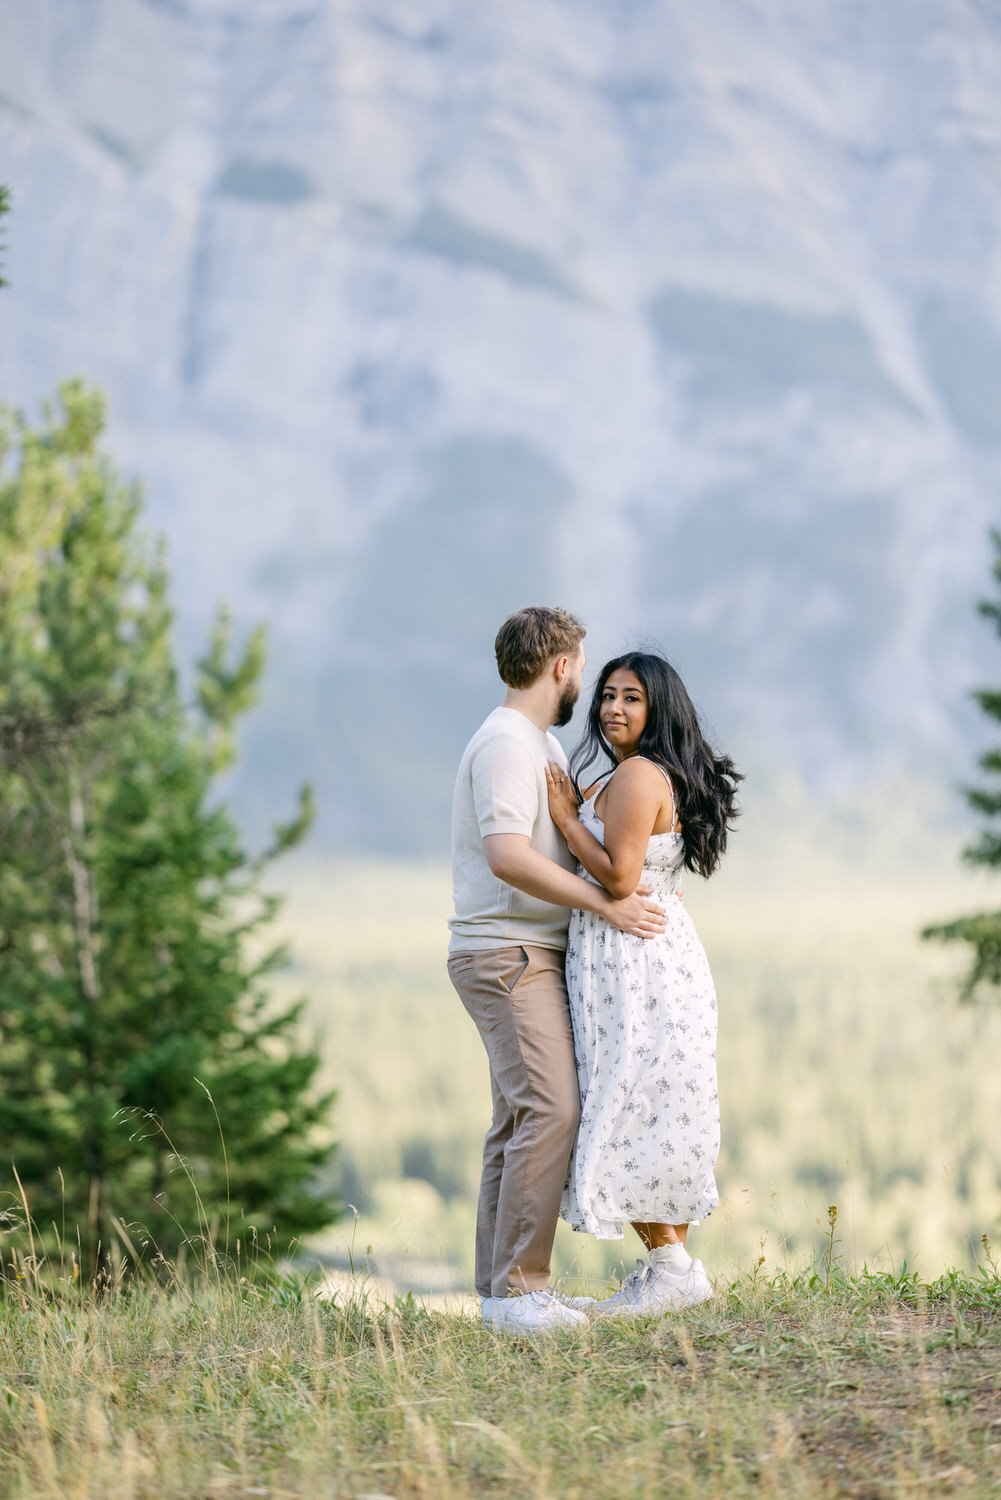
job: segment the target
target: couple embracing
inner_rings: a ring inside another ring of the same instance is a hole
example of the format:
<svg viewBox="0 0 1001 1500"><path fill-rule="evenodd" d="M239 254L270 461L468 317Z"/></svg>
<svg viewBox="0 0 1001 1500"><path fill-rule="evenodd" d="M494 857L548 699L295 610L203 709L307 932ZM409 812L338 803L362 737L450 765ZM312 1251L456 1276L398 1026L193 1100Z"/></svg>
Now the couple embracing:
<svg viewBox="0 0 1001 1500"><path fill-rule="evenodd" d="M715 1066L716 998L705 954L679 895L683 867L710 875L725 848L739 774L704 739L688 694L674 669L660 656L634 652L607 663L598 674L584 734L569 764L550 727L568 724L582 687L584 627L561 609L532 607L509 616L496 636L496 659L508 693L469 742L458 771L452 815L454 902L448 965L451 981L479 1031L489 1059L493 1117L485 1142L477 1219L475 1280L484 1322L511 1333L529 1334L587 1322L587 1316L633 1316L666 1312L709 1299L713 1290L702 1266L686 1249L687 1230L718 1205L713 1170L720 1140ZM551 1250L560 1215L576 1229L618 1240L631 1222L648 1253L619 1291L606 1299L570 1298L549 1289ZM607 768L585 786L585 774L602 759Z"/></svg>

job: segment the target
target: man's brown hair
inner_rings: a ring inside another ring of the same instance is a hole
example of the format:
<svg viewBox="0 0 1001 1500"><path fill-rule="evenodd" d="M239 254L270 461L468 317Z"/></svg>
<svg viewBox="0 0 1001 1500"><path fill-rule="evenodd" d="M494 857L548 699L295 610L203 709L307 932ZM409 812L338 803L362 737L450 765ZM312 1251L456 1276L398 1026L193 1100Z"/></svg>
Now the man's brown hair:
<svg viewBox="0 0 1001 1500"><path fill-rule="evenodd" d="M548 663L559 655L573 656L587 633L580 621L560 608L540 607L526 607L510 615L501 626L495 641L495 652L499 674L508 686L518 689L530 687L541 675Z"/></svg>

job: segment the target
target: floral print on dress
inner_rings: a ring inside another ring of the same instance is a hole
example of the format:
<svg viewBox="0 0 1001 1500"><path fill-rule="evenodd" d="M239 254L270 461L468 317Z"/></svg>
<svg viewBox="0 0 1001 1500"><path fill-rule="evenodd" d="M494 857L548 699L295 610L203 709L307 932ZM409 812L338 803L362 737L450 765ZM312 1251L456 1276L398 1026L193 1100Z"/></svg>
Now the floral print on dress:
<svg viewBox="0 0 1001 1500"><path fill-rule="evenodd" d="M648 885L668 915L667 931L649 940L619 932L594 914L576 910L571 913L567 957L567 979L581 1098L581 1120L560 1212L573 1227L603 1239L621 1239L625 1222L691 1223L708 1216L719 1203L714 1173L720 1134L715 1048L717 1001L707 959L689 914L679 898L684 852L681 834L665 833L650 838L640 883ZM604 828L593 809L593 798L580 808L580 819L602 844Z"/></svg>

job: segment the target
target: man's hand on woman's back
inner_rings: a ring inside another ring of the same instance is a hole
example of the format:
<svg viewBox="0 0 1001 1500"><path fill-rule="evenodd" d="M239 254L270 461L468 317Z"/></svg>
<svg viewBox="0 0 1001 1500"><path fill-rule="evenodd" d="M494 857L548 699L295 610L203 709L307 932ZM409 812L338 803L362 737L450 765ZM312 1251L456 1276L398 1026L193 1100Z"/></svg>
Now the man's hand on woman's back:
<svg viewBox="0 0 1001 1500"><path fill-rule="evenodd" d="M662 907L649 899L650 887L641 886L631 895L616 900L609 896L607 909L602 909L600 915L612 926L629 934L643 938L653 938L666 930L667 921Z"/></svg>

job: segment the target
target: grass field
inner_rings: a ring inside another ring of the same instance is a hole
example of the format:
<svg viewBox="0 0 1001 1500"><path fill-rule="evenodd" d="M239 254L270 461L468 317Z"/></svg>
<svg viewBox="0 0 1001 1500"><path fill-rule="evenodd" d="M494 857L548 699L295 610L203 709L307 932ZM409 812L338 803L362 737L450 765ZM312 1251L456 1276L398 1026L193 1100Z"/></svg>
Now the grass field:
<svg viewBox="0 0 1001 1500"><path fill-rule="evenodd" d="M958 1007L954 987L963 956L917 940L922 924L998 900L991 886L961 872L954 840L907 815L907 798L889 799L879 844L848 817L819 819L793 799L778 822L741 829L723 871L708 884L689 878L685 896L709 953L720 997L719 1065L724 1137L718 1173L723 1205L694 1235L705 1263L735 1271L764 1257L767 1270L801 1268L824 1242L829 1204L838 1204L839 1252L848 1266L898 1271L905 1263L927 1277L974 1264L983 1232L1001 1238L1001 1172L996 1136L1001 1105L1001 1006ZM360 1211L324 1236L318 1248L342 1262L373 1247L374 1264L404 1287L425 1290L469 1284L473 1210L481 1144L489 1110L486 1067L480 1044L444 974L449 875L440 865L304 863L294 870L285 920L296 964L281 980L285 994L305 993L324 1056L324 1079L339 1089L337 1116L345 1195ZM635 1241L598 1243L560 1227L557 1268L601 1277L633 1262Z"/></svg>
<svg viewBox="0 0 1001 1500"><path fill-rule="evenodd" d="M336 1085L343 1191L358 1210L305 1247L326 1271L276 1268L254 1285L222 1272L199 1276L197 1246L171 1287L135 1283L97 1298L87 1289L7 1276L0 1299L0 1496L37 1500L226 1500L230 1497L460 1500L475 1496L578 1500L769 1496L777 1500L883 1500L996 1496L1001 1465L1001 1287L987 1236L1001 1242L997 1121L1001 1115L1001 1008L956 1006L959 956L916 941L921 924L994 901L992 889L961 875L948 839L901 825L875 843L847 820L820 822L793 806L779 839L752 825L719 878L685 892L718 979L724 1148L718 1169L723 1205L692 1238L718 1289L712 1304L664 1319L602 1325L533 1343L497 1337L481 1326L469 1291L474 1197L488 1098L485 1058L444 974L448 878L440 866L303 862L290 871L285 927L295 956L279 995L305 994L323 1057L323 1083ZM555 1259L568 1287L598 1291L633 1258L634 1244L601 1244L560 1229Z"/></svg>
<svg viewBox="0 0 1001 1500"><path fill-rule="evenodd" d="M530 1343L494 1336L475 1319L425 1307L410 1297L379 1308L362 1283L335 1301L319 1302L292 1279L256 1290L225 1279L197 1290L140 1288L96 1303L84 1293L51 1300L23 1286L0 1303L0 1495L18 1500L236 1500L249 1496L405 1500L495 1496L510 1500L654 1500L669 1496L881 1500L996 1495L1001 1447L1001 1325L997 1279L951 1277L933 1288L880 1276L848 1278L739 1277L710 1305L670 1318L599 1326Z"/></svg>

